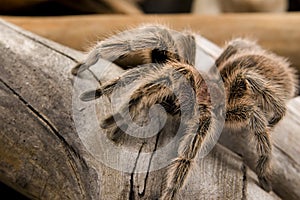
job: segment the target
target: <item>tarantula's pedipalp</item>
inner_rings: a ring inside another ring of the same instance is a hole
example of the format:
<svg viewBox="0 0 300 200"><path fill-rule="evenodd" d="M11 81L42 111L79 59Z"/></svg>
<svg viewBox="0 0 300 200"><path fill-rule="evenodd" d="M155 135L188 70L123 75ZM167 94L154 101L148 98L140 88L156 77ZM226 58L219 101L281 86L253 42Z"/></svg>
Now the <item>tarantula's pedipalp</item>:
<svg viewBox="0 0 300 200"><path fill-rule="evenodd" d="M116 109L101 123L101 127L105 129L112 128L111 140L116 140L123 134L122 130L126 129L131 125L126 122L128 118L138 121L142 118L147 118L149 110L156 104L161 104L169 114L181 116L185 128L177 156L171 163L168 168L163 192L162 199L173 199L183 186L193 167L194 161L200 153L205 141L216 134L217 122L215 112L224 99L211 102L211 96L218 96L220 89L216 83L222 79L225 91L226 125L233 129L247 128L255 140L258 157L256 167L256 171L261 186L267 191L271 191L271 168L270 164L272 145L270 133L275 125L279 122L286 112L286 102L296 94L297 86L297 79L295 70L291 68L286 60L263 49L254 42L239 38L228 42L222 53L215 62L216 68L209 71L217 70L221 77L213 78L206 83L204 78L210 74L200 75L195 67L196 43L194 35L189 33L181 34L159 25L148 25L112 37L97 44L90 54L85 62L74 68L73 74L79 73L93 65L101 58L106 59L128 70L117 79L107 82L94 91L88 91L81 96L81 100L88 101L106 95L113 99L115 93L122 97L123 93L116 92L131 85L135 86L127 104L121 101L121 106Z"/></svg>

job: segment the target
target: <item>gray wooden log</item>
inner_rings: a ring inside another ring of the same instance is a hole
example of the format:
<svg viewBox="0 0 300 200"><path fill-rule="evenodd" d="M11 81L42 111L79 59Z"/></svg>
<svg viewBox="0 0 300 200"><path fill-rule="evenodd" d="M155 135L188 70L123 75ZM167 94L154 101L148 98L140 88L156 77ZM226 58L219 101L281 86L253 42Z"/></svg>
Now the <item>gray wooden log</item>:
<svg viewBox="0 0 300 200"><path fill-rule="evenodd" d="M83 113L85 109L94 108L94 103L86 104L84 108L73 107L77 97L73 93L76 80L70 73L71 68L82 58L82 54L37 36L5 22L0 20L0 108L1 113L0 134L0 181L8 185L32 199L154 199L160 197L162 186L162 182L165 172L165 168L150 172L138 173L139 169L155 167L152 158L159 155L155 155L158 149L165 145L176 125L176 119L169 119L167 127L160 135L155 135L147 141L129 138L124 139L125 146L136 151L129 157L118 157L128 161L127 171L119 171L99 161L90 151L99 147L96 143L88 147L83 144L83 140L79 133L79 129L90 122L88 116L82 121L76 122L74 112L78 114ZM273 193L266 193L257 185L256 176L243 162L243 158L218 143L213 150L204 159L196 161L198 167L189 179L179 196L183 199L256 199L280 199ZM289 184L295 184L299 182L299 174L295 174L294 180L279 183L275 182L275 192L285 199L297 199L288 195L294 192ZM108 69L103 69L101 81L112 79L123 71L112 64ZM97 116L101 118L109 112L107 99L103 98L97 102ZM286 163L278 162L279 172L274 175L280 177L287 175L281 171L290 165L298 170L299 163L286 159ZM149 159L144 159L141 155L146 151L154 155ZM288 157L294 148L283 149L284 155ZM95 127L86 126L87 135L93 133ZM292 101L290 109L299 114L299 108L293 106ZM296 141L290 141L289 144L299 151L296 145ZM287 191L281 194L277 188L283 188ZM93 77L90 72L86 72L87 77ZM285 122L295 124L299 123L297 121ZM274 155L275 160L277 152L275 147ZM105 133L94 133L103 136ZM107 159L111 159L108 153ZM280 125L285 127L285 123Z"/></svg>

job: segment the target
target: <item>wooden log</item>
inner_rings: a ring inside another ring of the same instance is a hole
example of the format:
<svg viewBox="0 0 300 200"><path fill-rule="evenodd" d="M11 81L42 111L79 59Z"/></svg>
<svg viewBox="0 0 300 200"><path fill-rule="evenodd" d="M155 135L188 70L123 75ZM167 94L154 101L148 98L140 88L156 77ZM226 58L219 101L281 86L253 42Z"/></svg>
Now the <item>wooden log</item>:
<svg viewBox="0 0 300 200"><path fill-rule="evenodd" d="M95 108L95 103L86 104L83 108L74 107L77 97L73 92L76 81L69 71L82 58L82 54L32 34L5 22L0 20L0 89L0 108L1 112L0 137L0 180L20 192L33 199L154 199L160 197L165 168L151 171L155 164L153 158L166 155L156 155L158 149L164 146L170 136L168 135L176 126L177 121L170 119L167 127L168 131L164 131L159 135L155 135L147 141L129 138L123 144L128 144L127 148L135 150L127 157L120 156L117 165L124 159L128 165L126 171L119 171L100 161L92 153L104 140L89 146L84 145L84 139L79 135L82 122L89 125L90 121L75 122L76 114L84 113L85 109ZM242 158L219 144L203 159L197 161L195 172L188 180L179 197L185 199L255 199L259 197L266 199L279 199L275 194L264 192L257 184L256 177L243 162ZM113 64L108 68L102 69L101 81L108 80L123 72ZM97 104L101 105L97 116L101 118L106 115L109 110L104 97ZM100 132L95 133L95 127L88 126L89 130L84 134L106 136ZM292 199L289 194L288 186L286 193L282 198ZM150 152L151 157L142 157L143 151ZM86 72L86 78L93 78L90 72ZM146 167L146 171L142 174L137 172ZM292 181L299 181L299 174ZM293 183L280 182L280 185ZM298 113L295 108L291 105L293 110ZM103 149L103 154L108 153ZM111 154L107 159L115 155ZM298 166L298 162L292 164ZM289 164L284 163L284 167Z"/></svg>
<svg viewBox="0 0 300 200"><path fill-rule="evenodd" d="M300 13L278 14L257 14L227 14L207 16L201 15L144 15L140 16L108 15L103 15L60 17L45 17L41 18L19 17L5 17L3 18L26 29L62 44L81 50L87 50L96 40L104 38L117 31L136 26L142 23L152 23L157 22L170 25L173 28L179 31L190 29L200 33L205 37L221 46L225 43L224 42L238 36L249 37L257 40L262 46L290 59L293 64L300 72L300 59L298 55L300 51Z"/></svg>

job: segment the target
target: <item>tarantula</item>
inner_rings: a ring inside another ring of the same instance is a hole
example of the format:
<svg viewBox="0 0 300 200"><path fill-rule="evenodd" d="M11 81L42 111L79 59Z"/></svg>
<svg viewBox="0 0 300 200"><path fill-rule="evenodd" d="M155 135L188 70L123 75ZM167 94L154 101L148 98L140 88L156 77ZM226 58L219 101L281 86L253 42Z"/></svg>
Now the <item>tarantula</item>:
<svg viewBox="0 0 300 200"><path fill-rule="evenodd" d="M101 58L111 61L127 70L121 77L105 83L94 91L88 91L81 96L81 100L88 101L104 95L110 96L114 89L135 82L141 84L132 95L129 104L130 115L135 119L143 109L148 109L155 104L162 104L170 114L181 114L180 109L190 109L190 117L184 122L186 126L184 136L180 144L177 156L168 167L165 188L162 195L162 199L173 199L183 185L192 168L194 160L201 150L204 140L210 134L214 134L215 126L215 119L213 112L214 107L209 96L210 92L202 76L194 67L196 51L195 44L195 34L191 33L179 34L162 25L146 25L132 30L125 34L117 35L98 43L90 53L84 62L73 68L72 73L76 75L87 69ZM271 191L271 185L269 180L270 172L270 164L272 144L270 138L270 133L273 127L279 122L286 112L286 102L296 94L297 78L294 70L285 59L263 49L254 42L238 38L227 43L220 56L216 59L215 63L224 84L225 96L225 124L232 128L246 127L255 138L258 157L256 171L261 186L267 191ZM113 114L102 122L101 127L106 129L114 126L117 133L118 112ZM172 90L177 90L180 97L185 100L179 102L177 97L173 95ZM195 93L188 94L185 89L190 85ZM178 74L184 77L188 84L184 83ZM117 83L122 79L122 85Z"/></svg>

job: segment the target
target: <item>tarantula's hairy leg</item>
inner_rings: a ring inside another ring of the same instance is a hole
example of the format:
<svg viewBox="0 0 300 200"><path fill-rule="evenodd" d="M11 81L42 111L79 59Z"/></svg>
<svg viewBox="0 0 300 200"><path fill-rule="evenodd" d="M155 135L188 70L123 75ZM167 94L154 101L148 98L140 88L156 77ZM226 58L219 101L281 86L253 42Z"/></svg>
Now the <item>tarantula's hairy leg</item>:
<svg viewBox="0 0 300 200"><path fill-rule="evenodd" d="M280 96L274 92L279 90L277 88L276 90L276 85L270 85L267 81L267 80L257 73L255 72L249 71L245 73L245 79L253 93L258 95L257 97L261 105L263 110L272 111L273 113L273 117L269 120L268 125L269 127L273 127L281 120L284 115L286 111L286 109L285 102L277 96Z"/></svg>
<svg viewBox="0 0 300 200"><path fill-rule="evenodd" d="M195 79L194 68L191 66L186 64L175 62L167 62L169 63L159 65L156 69L150 72L144 79L140 81L141 85L133 93L130 98L129 104L125 104L118 109L117 113L113 113L104 120L101 124L101 128L112 128L116 135L120 132L120 127L126 127L128 122L126 122L127 119L140 120L142 114L144 117L145 112L140 111L147 111L155 104L161 104L167 112L173 115L179 113L183 109L187 111L191 110L195 102L195 93L194 89ZM184 112L189 115L190 115L190 112Z"/></svg>
<svg viewBox="0 0 300 200"><path fill-rule="evenodd" d="M79 96L82 101L90 101L99 98L103 95L107 95L112 93L112 92L115 88L118 83L119 79L118 77L117 79L115 79L106 83L102 86L101 87L96 89L97 90L92 90L85 92Z"/></svg>
<svg viewBox="0 0 300 200"><path fill-rule="evenodd" d="M112 92L125 86L129 85L134 82L138 87L131 96L131 99L128 104L122 105L118 113L114 113L108 117L100 124L102 128L113 128L111 136L116 139L114 135L120 135L120 127L124 129L127 125L122 122L124 116L121 116L120 113L126 114L126 119L131 116L135 119L140 116L141 110L146 110L155 104L161 103L168 113L175 114L180 110L172 90L181 91L178 87L182 87L190 81L192 75L190 69L194 69L192 66L176 62L171 62L171 61L165 64L149 64L145 67L134 68L127 71L119 78L109 82L94 91L89 91L81 95L81 99L85 101L89 101L104 95L111 95ZM186 83L181 84L180 79L182 77L187 79ZM190 87L194 86L189 85Z"/></svg>
<svg viewBox="0 0 300 200"><path fill-rule="evenodd" d="M195 38L193 33L184 33L184 34L176 32L175 34L173 31L174 37L174 41L175 39L178 49L178 53L180 56L180 61L191 65L195 65L196 47Z"/></svg>
<svg viewBox="0 0 300 200"><path fill-rule="evenodd" d="M261 50L261 47L254 42L247 39L238 38L228 42L223 52L215 62L217 67L221 65L220 64L224 62L234 55L236 54L240 54L243 51L248 51Z"/></svg>
<svg viewBox="0 0 300 200"><path fill-rule="evenodd" d="M185 131L183 140L181 141L179 149L177 158L172 162L167 171L166 184L165 188L162 195L162 200L170 200L174 198L180 189L183 185L189 174L192 169L194 160L199 152L200 152L203 145L204 140L208 133L209 132L213 132L212 123L213 118L212 118L210 105L202 104L198 104L200 112L195 112L193 117L187 123L187 127Z"/></svg>
<svg viewBox="0 0 300 200"><path fill-rule="evenodd" d="M125 105L121 108L121 112L125 112L126 109L128 109L133 117L138 115L140 110L151 108L150 107L155 104L160 104L167 105L163 102L171 103L167 100L173 99L175 104L170 106L174 109L168 112L173 113L177 113L178 106L176 106L177 102L174 96L174 91L180 91L184 89L186 91L183 98L188 101L192 94L189 94L188 89L194 88L195 81L194 74L195 69L191 66L187 64L180 63L175 61L176 62L169 62L165 64L152 64L157 66L152 70L148 72L147 77L140 81L144 82L139 87L131 96L129 104ZM107 122L113 122L112 118L118 114L116 112L107 119ZM107 127L113 125L104 123L102 127ZM190 105L185 105L186 109L190 109ZM178 95L183 95L182 92Z"/></svg>
<svg viewBox="0 0 300 200"><path fill-rule="evenodd" d="M267 191L271 191L271 185L269 181L270 170L271 148L271 144L268 125L267 119L264 117L264 113L257 107L248 103L249 104L242 104L237 106L233 106L228 108L226 114L226 122L231 126L237 126L241 127L245 126L248 127L249 131L254 134L254 137L256 141L256 146L259 157L256 166L256 173L257 171L259 181L262 187Z"/></svg>
<svg viewBox="0 0 300 200"><path fill-rule="evenodd" d="M170 33L168 28L160 25L146 25L135 29L122 32L111 37L105 40L98 43L92 50L89 54L86 60L82 63L80 63L72 69L72 74L76 75L87 69L91 66L95 64L100 58L113 62L122 67L126 69L132 67L142 64L154 62L156 63L165 62L169 57L173 58L178 59L178 52L177 47Z"/></svg>
<svg viewBox="0 0 300 200"><path fill-rule="evenodd" d="M113 91L120 88L131 84L136 81L138 81L143 78L151 71L155 70L159 66L152 64L147 64L142 67L138 67L130 69L122 74L121 76L105 83L101 86L95 90L88 91L84 93L80 96L81 100L86 101L94 100L95 99L100 97L104 95L110 96Z"/></svg>
<svg viewBox="0 0 300 200"><path fill-rule="evenodd" d="M141 110L145 109L149 109L152 105L162 103L162 102L167 100L171 97L173 96L172 92L169 87L168 87L164 84L169 80L163 78L169 78L164 76L165 77L161 77L161 79L154 83L150 83L149 85L145 85L145 88L142 88L137 91L132 95L128 105L124 105L119 112L112 115L107 118L101 123L101 127L104 128L108 128L114 125L116 125L116 121L114 120L122 119L121 115L119 113L126 113L127 108L129 112L133 119L134 121L136 117L138 117ZM117 131L119 130L114 130Z"/></svg>
<svg viewBox="0 0 300 200"><path fill-rule="evenodd" d="M259 181L263 189L269 192L270 191L272 190L270 180L269 182L270 170L271 165L270 167L271 153L272 147L271 143L269 130L267 126L267 121L264 117L264 114L257 108L258 109L254 109L253 113L250 119L250 129L254 134L257 144L257 149L259 157L256 166L256 173L257 171Z"/></svg>
<svg viewBox="0 0 300 200"><path fill-rule="evenodd" d="M113 128L110 134L110 138L117 141L122 134L122 130L128 129L128 125L127 123L131 123L131 120L128 122L127 119L132 119L133 122L143 123L147 123L147 117L149 109L152 105L157 104L161 104L170 114L176 113L179 107L177 103L168 100L175 97L170 88L164 85L166 80L160 80L154 84L150 84L141 90L136 91L132 96L128 104L123 105L118 112L111 115L106 118L101 122L100 126L105 129L109 128ZM165 105L164 102L169 102L170 104Z"/></svg>

